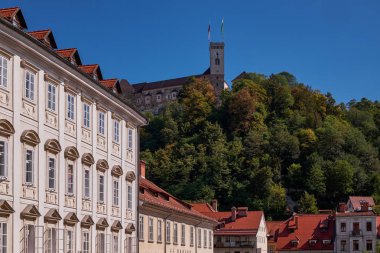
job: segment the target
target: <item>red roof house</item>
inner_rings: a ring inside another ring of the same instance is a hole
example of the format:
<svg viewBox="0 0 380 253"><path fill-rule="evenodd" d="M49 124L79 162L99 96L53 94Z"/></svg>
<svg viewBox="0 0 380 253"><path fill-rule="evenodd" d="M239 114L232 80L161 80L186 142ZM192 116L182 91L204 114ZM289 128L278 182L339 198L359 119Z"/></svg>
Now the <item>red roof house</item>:
<svg viewBox="0 0 380 253"><path fill-rule="evenodd" d="M42 43L50 47L51 48L56 49L57 47L52 31L49 29L45 30L42 30L29 32L26 34L28 34L36 39Z"/></svg>
<svg viewBox="0 0 380 253"><path fill-rule="evenodd" d="M293 251L297 252L306 251L315 251L322 252L320 251L332 252L334 249L334 230L335 225L333 216L326 214L295 214L290 218L279 226L277 237L276 250L280 252L283 251Z"/></svg>
<svg viewBox="0 0 380 253"><path fill-rule="evenodd" d="M101 67L97 64L92 64L90 65L82 65L78 66L80 70L94 78L96 80L103 80L102 74L100 68Z"/></svg>
<svg viewBox="0 0 380 253"><path fill-rule="evenodd" d="M0 9L0 17L1 17L12 23L14 25L20 29L27 29L27 25L26 23L23 15L20 8L18 7L13 7L9 8L6 8Z"/></svg>
<svg viewBox="0 0 380 253"><path fill-rule="evenodd" d="M82 63L79 54L78 50L75 48L70 48L68 49L57 49L56 52L59 55L63 58L67 60L73 64L76 65L82 65Z"/></svg>
<svg viewBox="0 0 380 253"><path fill-rule="evenodd" d="M349 211L355 211L353 212L360 211L365 211L372 210L375 205L374 199L372 197L368 196L349 196L348 202L347 203L347 207Z"/></svg>

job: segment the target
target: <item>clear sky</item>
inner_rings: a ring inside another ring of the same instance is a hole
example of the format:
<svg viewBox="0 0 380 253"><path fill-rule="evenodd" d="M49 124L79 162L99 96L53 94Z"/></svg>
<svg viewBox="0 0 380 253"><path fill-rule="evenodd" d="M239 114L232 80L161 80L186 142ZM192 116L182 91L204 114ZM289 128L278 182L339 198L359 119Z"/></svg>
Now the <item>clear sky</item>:
<svg viewBox="0 0 380 253"><path fill-rule="evenodd" d="M131 83L160 80L202 73L209 66L207 31L209 22L211 23L212 39L216 41L221 39L220 32L221 19L224 18L225 37L226 79L229 82L242 71L263 73L267 75L284 71L294 74L298 80L324 92L330 91L339 102L347 102L351 99L369 98L380 101L380 0L205 0L110 0L106 1L94 0L2 0L1 7L20 6L25 17L30 30L52 28L59 48L76 47L79 51L84 64L99 63L105 78L127 78Z"/></svg>

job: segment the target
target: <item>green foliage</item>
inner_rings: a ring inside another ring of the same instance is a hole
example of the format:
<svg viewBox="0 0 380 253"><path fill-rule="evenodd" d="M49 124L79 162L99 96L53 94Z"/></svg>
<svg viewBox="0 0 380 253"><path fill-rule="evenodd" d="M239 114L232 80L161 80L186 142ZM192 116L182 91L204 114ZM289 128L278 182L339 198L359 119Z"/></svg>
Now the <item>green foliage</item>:
<svg viewBox="0 0 380 253"><path fill-rule="evenodd" d="M380 142L380 103L367 100L351 101L347 105L337 104L331 94L324 95L297 81L296 77L286 72L269 76L253 73L246 73L239 79L234 81L232 90L222 92L221 101L216 100L212 85L205 79L192 79L184 88L178 101L170 104L158 115L148 115L150 124L141 131L141 140L142 158L147 161L147 177L179 198L195 201L209 201L214 198L218 199L222 209L230 210L231 206L247 206L251 208L264 210L269 217L276 217L285 213L287 192L295 200L304 192L298 203L302 212L314 213L318 210L316 202L324 208L334 208L336 203L345 199L350 194L371 195L380 200L380 164L379 160Z"/></svg>

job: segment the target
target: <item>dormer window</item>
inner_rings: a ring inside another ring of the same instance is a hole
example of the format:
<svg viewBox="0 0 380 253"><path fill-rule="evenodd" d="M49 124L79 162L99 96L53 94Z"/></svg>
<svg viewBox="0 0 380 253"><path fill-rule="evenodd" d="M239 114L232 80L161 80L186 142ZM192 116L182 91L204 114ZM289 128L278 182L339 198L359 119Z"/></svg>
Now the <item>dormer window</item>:
<svg viewBox="0 0 380 253"><path fill-rule="evenodd" d="M98 79L98 77L95 73L93 76L93 79L97 81Z"/></svg>
<svg viewBox="0 0 380 253"><path fill-rule="evenodd" d="M309 240L309 244L312 246L314 246L317 242L317 240Z"/></svg>
<svg viewBox="0 0 380 253"><path fill-rule="evenodd" d="M297 240L292 240L291 243L292 247L296 247L297 246L299 241Z"/></svg>
<svg viewBox="0 0 380 253"><path fill-rule="evenodd" d="M327 245L331 243L331 240L324 240L322 241L323 245Z"/></svg>

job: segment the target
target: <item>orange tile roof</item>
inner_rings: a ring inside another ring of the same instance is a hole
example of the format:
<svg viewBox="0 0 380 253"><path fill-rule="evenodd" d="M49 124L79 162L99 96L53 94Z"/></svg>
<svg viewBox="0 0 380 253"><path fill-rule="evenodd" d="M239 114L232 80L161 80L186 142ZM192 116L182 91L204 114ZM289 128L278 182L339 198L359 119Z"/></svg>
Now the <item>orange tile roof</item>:
<svg viewBox="0 0 380 253"><path fill-rule="evenodd" d="M270 241L275 242L277 239L278 232L281 224L285 222L283 221L266 221L267 233L268 237L268 241Z"/></svg>
<svg viewBox="0 0 380 253"><path fill-rule="evenodd" d="M374 199L372 197L368 196L349 196L349 201L350 201L352 205L354 210L361 210L361 203L364 201L368 202L369 206L369 207L373 207L375 204Z"/></svg>
<svg viewBox="0 0 380 253"><path fill-rule="evenodd" d="M191 204L194 209L201 213L216 212L213 208L209 203L193 203Z"/></svg>
<svg viewBox="0 0 380 253"><path fill-rule="evenodd" d="M363 212L359 211L360 212L339 212L335 213L335 216L343 217L352 216L375 216L376 214L372 211Z"/></svg>
<svg viewBox="0 0 380 253"><path fill-rule="evenodd" d="M200 213L194 209L193 209L191 205L183 201L178 199L164 190L159 187L152 182L140 176L139 188L140 186L139 200L161 208L165 208L168 209L189 215L194 216L198 218L204 219L210 221L208 222L216 223L216 220Z"/></svg>
<svg viewBox="0 0 380 253"><path fill-rule="evenodd" d="M333 250L334 248L333 240L335 223L331 215L325 214L297 214L280 224L277 237L276 248L279 251L288 251L301 250L310 251ZM316 244L311 244L309 240L316 240ZM330 242L325 244L322 242L325 240L329 240ZM292 241L297 242L292 245Z"/></svg>
<svg viewBox="0 0 380 253"><path fill-rule="evenodd" d="M101 80L100 82L103 86L110 89L114 88L118 81L118 79L114 78L115 79L111 79Z"/></svg>
<svg viewBox="0 0 380 253"><path fill-rule="evenodd" d="M57 49L56 51L61 57L66 58L72 57L77 50L76 48L71 48L67 49Z"/></svg>
<svg viewBox="0 0 380 253"><path fill-rule="evenodd" d="M98 75L98 79L101 80L103 79L102 74L100 70L100 68L98 64L92 64L88 65L82 65L78 66L79 69L83 71L83 72L88 74L92 76L93 75L96 73Z"/></svg>
<svg viewBox="0 0 380 253"><path fill-rule="evenodd" d="M18 7L12 7L10 8L4 8L0 9L0 17L1 17L11 22L14 20L12 20L15 16L17 17L19 22L22 29L27 29L27 26L24 18L20 8Z"/></svg>
<svg viewBox="0 0 380 253"><path fill-rule="evenodd" d="M57 47L52 31L49 29L44 29L46 30L42 30L29 32L26 33L43 43L49 43L49 45L53 48L57 48Z"/></svg>

